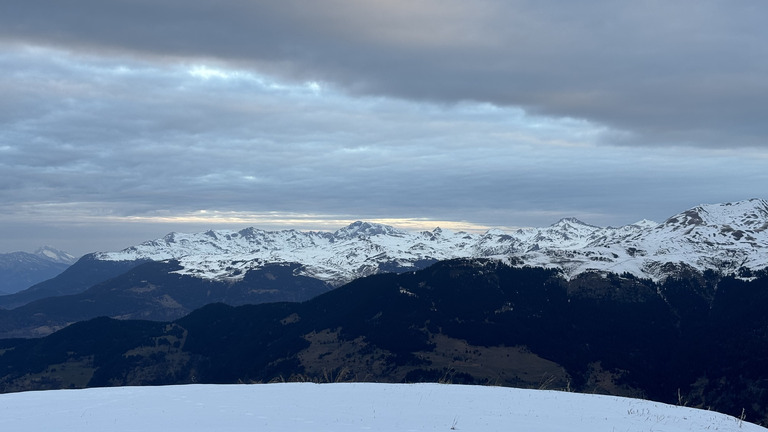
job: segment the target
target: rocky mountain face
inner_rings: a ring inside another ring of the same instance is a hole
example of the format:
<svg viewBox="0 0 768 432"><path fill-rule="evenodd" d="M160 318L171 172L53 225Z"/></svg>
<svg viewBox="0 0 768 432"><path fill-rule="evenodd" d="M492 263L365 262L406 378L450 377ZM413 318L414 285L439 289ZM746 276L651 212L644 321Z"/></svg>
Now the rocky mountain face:
<svg viewBox="0 0 768 432"><path fill-rule="evenodd" d="M39 249L34 253L16 252L0 254L0 295L14 293L30 287L35 284L54 277L62 272L76 261L75 257L65 252L47 246Z"/></svg>
<svg viewBox="0 0 768 432"><path fill-rule="evenodd" d="M275 263L299 263L298 274L319 279L337 286L360 277L387 271L415 270L440 260L459 258L496 258L513 264L560 269L567 278L589 271L626 273L659 281L670 274L689 269L701 271L709 269L724 273L763 269L768 265L768 203L760 198L732 203L701 205L673 216L660 224L646 220L622 227L596 227L572 218L564 219L546 228L527 228L507 232L495 229L479 234L435 229L431 231L410 232L379 224L356 222L335 232L297 231L267 231L251 228L238 231L220 230L188 234L176 233L117 252L95 253L95 259L110 261L156 260L178 260L182 268L179 273L208 279L238 280L249 270Z"/></svg>

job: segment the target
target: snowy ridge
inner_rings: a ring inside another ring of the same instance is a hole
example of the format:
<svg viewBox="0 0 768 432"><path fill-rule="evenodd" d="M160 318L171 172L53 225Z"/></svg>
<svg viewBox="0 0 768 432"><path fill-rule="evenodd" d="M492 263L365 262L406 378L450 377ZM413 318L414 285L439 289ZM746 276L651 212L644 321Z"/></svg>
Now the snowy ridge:
<svg viewBox="0 0 768 432"><path fill-rule="evenodd" d="M64 251L62 251L46 245L39 248L33 254L41 257L50 261L69 265L73 264L77 261L76 257Z"/></svg>
<svg viewBox="0 0 768 432"><path fill-rule="evenodd" d="M699 270L712 269L731 274L741 268L762 269L768 266L768 202L760 198L732 203L701 205L673 216L660 224L646 220L618 228L592 226L573 218L565 218L546 228L527 228L506 232L495 228L479 235L436 228L431 231L411 232L384 225L358 221L333 233L295 230L271 231L248 228L239 231L219 230L200 233L176 233L117 252L98 253L97 258L104 260L130 260L141 259L162 260L177 259L183 268L180 273L214 279L241 278L247 270L257 268L269 263L298 263L303 265L299 272L337 285L393 267L408 268L425 261L458 258L496 258L519 264L561 269L567 278L586 271L625 272L658 280L666 276L670 266L687 265Z"/></svg>
<svg viewBox="0 0 768 432"><path fill-rule="evenodd" d="M24 392L0 395L4 413L0 420L1 430L142 431L291 431L333 431L337 432L365 430L384 431L508 431L517 430L533 432L567 431L578 432L610 431L637 432L643 431L696 432L707 430L726 432L767 431L763 427L720 413L635 399L540 390L437 384L388 384L354 383L334 384L282 383L245 385L198 385L151 387L123 387Z"/></svg>

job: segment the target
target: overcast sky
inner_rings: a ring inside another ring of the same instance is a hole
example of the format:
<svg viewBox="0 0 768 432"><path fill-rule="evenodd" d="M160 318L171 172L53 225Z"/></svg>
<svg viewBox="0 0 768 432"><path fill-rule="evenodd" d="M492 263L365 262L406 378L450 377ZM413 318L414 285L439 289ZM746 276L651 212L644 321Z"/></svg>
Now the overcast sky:
<svg viewBox="0 0 768 432"><path fill-rule="evenodd" d="M767 197L768 175L768 4L763 0L604 1L430 0L197 0L5 0L0 9L0 252L30 251L46 243L74 253L120 249L170 232L254 226L267 229L336 229L354 220L371 220L413 229L548 226L563 217L576 217L590 224L620 226L645 218L659 221L698 204Z"/></svg>

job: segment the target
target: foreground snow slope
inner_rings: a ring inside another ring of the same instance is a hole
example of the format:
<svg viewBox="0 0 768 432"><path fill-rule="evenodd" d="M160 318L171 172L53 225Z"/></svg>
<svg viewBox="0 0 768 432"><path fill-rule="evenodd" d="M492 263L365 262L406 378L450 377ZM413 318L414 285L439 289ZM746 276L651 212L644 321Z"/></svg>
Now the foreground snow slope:
<svg viewBox="0 0 768 432"><path fill-rule="evenodd" d="M156 387L129 387L33 392L0 395L0 431L38 430L75 431L251 431L451 431L570 431L574 432L619 431L763 431L767 429L718 413L634 399L560 392L506 388L433 384L398 385L394 384L325 384L292 383L286 384L230 385L199 385Z"/></svg>

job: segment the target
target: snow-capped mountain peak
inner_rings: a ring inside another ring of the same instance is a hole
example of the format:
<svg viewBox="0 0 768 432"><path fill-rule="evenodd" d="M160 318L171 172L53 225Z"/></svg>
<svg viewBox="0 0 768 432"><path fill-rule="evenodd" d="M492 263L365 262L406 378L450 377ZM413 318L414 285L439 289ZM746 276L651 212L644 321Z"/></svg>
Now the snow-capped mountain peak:
<svg viewBox="0 0 768 432"><path fill-rule="evenodd" d="M96 254L102 260L128 260L141 259L160 260L177 259L184 268L181 273L216 279L239 278L248 270L270 263L292 262L301 264L300 274L315 277L337 285L359 277L386 270L415 268L431 261L458 258L499 258L526 265L560 268L567 277L586 271L628 272L641 277L665 278L669 262L677 266L683 264L700 270L713 269L725 272L736 272L742 267L757 269L768 267L768 203L764 200L754 199L734 203L701 205L672 216L661 224L645 220L618 228L593 226L572 218L563 219L548 227L520 229L508 232L496 228L479 235L436 228L431 231L411 232L376 223L357 221L332 233L294 230L266 231L251 227L239 231L213 230L202 233L171 233L161 239L146 242L122 251Z"/></svg>
<svg viewBox="0 0 768 432"><path fill-rule="evenodd" d="M39 248L33 254L53 262L65 264L73 264L77 259L76 257L66 252L57 249L47 245Z"/></svg>
<svg viewBox="0 0 768 432"><path fill-rule="evenodd" d="M729 226L741 229L764 230L768 227L763 227L768 219L768 202L762 199L751 199L732 203L712 204L703 204L673 216L666 220L663 225L683 227L702 226Z"/></svg>
<svg viewBox="0 0 768 432"><path fill-rule="evenodd" d="M653 228L659 225L659 223L651 220L645 219L643 219L639 221L632 224L631 225L642 229Z"/></svg>
<svg viewBox="0 0 768 432"><path fill-rule="evenodd" d="M357 221L345 227L338 230L334 233L334 238L347 239L357 237L368 237L381 235L392 236L400 236L408 234L391 226L376 223Z"/></svg>
<svg viewBox="0 0 768 432"><path fill-rule="evenodd" d="M557 222L550 226L554 227L569 226L574 226L576 227L581 226L593 228L600 228L595 226L588 224L574 217L570 217L566 218L562 218Z"/></svg>

